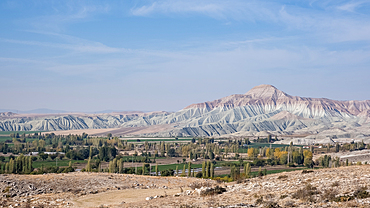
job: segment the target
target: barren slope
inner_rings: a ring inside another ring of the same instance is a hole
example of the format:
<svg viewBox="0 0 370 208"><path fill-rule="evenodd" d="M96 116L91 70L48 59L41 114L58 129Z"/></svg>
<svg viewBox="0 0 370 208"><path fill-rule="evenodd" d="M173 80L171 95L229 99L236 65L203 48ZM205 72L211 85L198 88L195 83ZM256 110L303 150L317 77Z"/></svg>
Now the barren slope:
<svg viewBox="0 0 370 208"><path fill-rule="evenodd" d="M3 196L0 200L1 205L8 207L17 205L23 207L27 206L62 207L98 207L102 205L106 207L238 207L277 207L277 204L281 207L370 207L369 188L370 182L370 167L366 165L327 169L322 169L309 173L303 173L299 171L269 175L261 178L248 179L238 184L234 182L227 184L222 183L218 184L214 181L193 178L159 177L124 175L119 174L93 173L48 174L35 176L19 175L3 175L0 181L0 190L3 195L10 195L9 199ZM199 192L193 190L191 184L201 184L197 187L214 187L218 185L227 189L223 194L213 196L207 195L199 195ZM147 201L146 197L155 197L160 196ZM180 186L185 192L181 193ZM181 194L174 197L175 193Z"/></svg>

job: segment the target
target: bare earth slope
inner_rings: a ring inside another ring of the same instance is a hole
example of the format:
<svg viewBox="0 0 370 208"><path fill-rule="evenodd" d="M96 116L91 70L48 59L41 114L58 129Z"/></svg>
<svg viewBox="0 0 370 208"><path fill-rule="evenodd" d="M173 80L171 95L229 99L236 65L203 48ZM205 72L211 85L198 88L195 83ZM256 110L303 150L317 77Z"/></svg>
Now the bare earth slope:
<svg viewBox="0 0 370 208"><path fill-rule="evenodd" d="M358 101L339 101L322 98L308 98L289 95L270 85L260 85L252 89L245 94L238 94L225 97L217 100L191 105L177 112L172 113L164 112L154 112L150 113L132 112L105 114L64 114L42 115L22 115L6 113L0 115L0 131L44 130L53 131L65 130L94 129L125 128L123 135L170 136L217 136L221 135L250 136L258 135L259 132L265 132L276 135L290 135L297 134L306 135L311 134L320 136L322 132L334 129L344 130L334 132L333 136L363 139L370 137L370 100ZM158 128L154 131L127 131L127 128L137 127L144 128L157 125L170 125L170 128ZM325 138L328 135L322 134L321 137Z"/></svg>
<svg viewBox="0 0 370 208"><path fill-rule="evenodd" d="M162 177L138 176L118 174L96 173L84 173L52 174L32 176L26 175L2 175L0 182L0 192L4 197L0 197L0 206L8 207L17 205L21 207L97 207L101 206L108 207L279 207L326 207L370 207L369 191L370 181L370 167L366 165L327 169L322 169L307 173L299 171L269 175L259 178L248 179L238 184L234 182L229 184L221 183L217 184L215 181L192 178ZM193 189L191 184L200 184L200 187L214 187L218 185L227 189L225 193L212 196L198 194L204 192L199 192Z"/></svg>

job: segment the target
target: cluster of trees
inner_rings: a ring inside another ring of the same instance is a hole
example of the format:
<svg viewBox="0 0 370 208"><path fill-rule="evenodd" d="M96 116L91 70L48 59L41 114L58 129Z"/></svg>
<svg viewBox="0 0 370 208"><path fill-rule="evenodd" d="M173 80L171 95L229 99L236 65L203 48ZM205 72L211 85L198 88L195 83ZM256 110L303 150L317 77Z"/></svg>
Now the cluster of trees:
<svg viewBox="0 0 370 208"><path fill-rule="evenodd" d="M56 167L44 167L36 168L38 169L33 168L33 161L34 161L36 157L32 156L25 156L21 154L17 157L11 156L9 161L5 163L3 162L0 163L0 173L3 174L7 173L7 174L11 173L16 174L33 174L54 173L63 173L72 172L75 170L72 166L72 164L70 161L69 167L64 168Z"/></svg>
<svg viewBox="0 0 370 208"><path fill-rule="evenodd" d="M262 138L258 137L259 138L252 140L256 143L272 143L276 141L278 141L278 139L276 135L275 138L271 138L273 137L270 135L266 138Z"/></svg>
<svg viewBox="0 0 370 208"><path fill-rule="evenodd" d="M53 133L47 134L49 133L41 134L37 133L31 134L24 134L20 135L17 133L13 133L9 135L12 139L11 141L0 142L0 151L5 154L9 152L15 154L19 154L21 153L26 154L30 152L42 152L46 151L51 152L63 152L67 153L68 149L67 146L94 146L98 148L105 146L114 147L116 146L123 149L125 145L130 147L131 150L132 146L127 144L127 141L120 140L116 137L107 139L105 138L97 138L89 137L88 134L84 133L81 135L56 135ZM6 143L13 143L13 146L10 146Z"/></svg>
<svg viewBox="0 0 370 208"><path fill-rule="evenodd" d="M29 174L33 171L32 162L32 158L29 156L25 156L22 154L19 155L19 156L14 159L12 158L10 158L9 162L8 162L1 164L0 165L0 172L3 173L25 174Z"/></svg>
<svg viewBox="0 0 370 208"><path fill-rule="evenodd" d="M214 168L215 170L214 164L215 166L214 162L209 161L205 162L205 160L202 164L202 176L200 177L205 178L213 178L214 176ZM197 174L198 178L200 175L199 173L199 175Z"/></svg>
<svg viewBox="0 0 370 208"><path fill-rule="evenodd" d="M370 149L370 145L368 143L367 145L362 141L360 142L355 143L357 142L346 143L342 145L338 144L339 143L335 144L335 146L329 144L327 146L326 144L327 152L333 152L333 147L335 152L344 151L353 151L367 149L365 148Z"/></svg>
<svg viewBox="0 0 370 208"><path fill-rule="evenodd" d="M273 161L270 163L272 163L273 166L273 163L278 164L283 164L281 165L287 164L291 166L294 166L295 164L300 165L305 165L306 167L310 167L314 166L312 161L313 155L311 151L309 150L304 150L303 147L297 148L299 147L294 147L292 143L291 145L286 147L281 150L281 148L268 148L266 147L258 149L256 148L249 148L247 152L249 158L254 159L261 157L266 157Z"/></svg>
<svg viewBox="0 0 370 208"><path fill-rule="evenodd" d="M342 166L349 166L353 165L351 161L350 163L348 159L345 160L347 161L341 161L339 157L335 157L333 158L329 155L325 155L323 156L322 156L317 160L315 162L316 165L319 165L326 168L334 168ZM357 162L357 165L362 165L362 163L361 162ZM364 163L367 164L367 162Z"/></svg>
<svg viewBox="0 0 370 208"><path fill-rule="evenodd" d="M117 158L119 157L115 158L111 161L109 161L108 168L102 169L101 165L101 161L97 158L94 163L91 158L89 158L85 168L81 170L83 171L90 172L104 172L113 173L128 174L149 175L151 170L150 169L150 164L146 163L143 163L141 168L135 167L124 168L124 162L125 162L123 158ZM158 175L158 165L156 165L155 169L156 171L156 175Z"/></svg>

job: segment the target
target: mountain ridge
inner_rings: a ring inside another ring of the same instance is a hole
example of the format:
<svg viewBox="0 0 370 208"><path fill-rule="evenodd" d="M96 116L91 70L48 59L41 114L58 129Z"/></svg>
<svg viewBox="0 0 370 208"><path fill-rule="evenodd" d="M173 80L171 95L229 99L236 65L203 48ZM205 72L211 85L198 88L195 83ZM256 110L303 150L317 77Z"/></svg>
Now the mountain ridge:
<svg viewBox="0 0 370 208"><path fill-rule="evenodd" d="M370 126L370 100L356 101L338 101L325 98L309 98L290 95L271 85L260 85L253 88L244 94L235 94L211 101L189 105L178 112L121 112L98 114L83 114L43 115L36 117L19 115L0 117L0 131L35 130L61 130L84 129L117 128L146 127L156 125L163 125L174 124L172 128L162 131L149 133L144 136L210 136L233 135L237 136L266 134L283 135L293 135L297 134L316 135L331 129L343 129L347 132L337 131L339 136L348 135L352 137L361 138L369 137L370 133L364 127Z"/></svg>

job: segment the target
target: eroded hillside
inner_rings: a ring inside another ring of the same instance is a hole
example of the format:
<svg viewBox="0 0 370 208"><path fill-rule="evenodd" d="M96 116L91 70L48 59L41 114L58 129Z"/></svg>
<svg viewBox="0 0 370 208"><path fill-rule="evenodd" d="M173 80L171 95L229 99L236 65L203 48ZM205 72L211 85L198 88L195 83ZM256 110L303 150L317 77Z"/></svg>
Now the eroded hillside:
<svg viewBox="0 0 370 208"><path fill-rule="evenodd" d="M353 138L362 139L370 137L370 100L360 101L339 101L322 98L308 98L289 95L270 85L260 85L243 94L233 95L209 102L193 104L177 112L172 113L164 112L155 112L149 113L131 112L93 115L85 114L26 115L21 115L6 113L0 115L0 131L30 131L41 130L46 131L88 129L131 128L144 128L161 125L171 125L171 127L154 131L127 131L119 136L131 135L154 136L218 136L222 135L241 136L255 136L262 132L275 135L313 135L318 138L326 138L328 135L335 138Z"/></svg>

